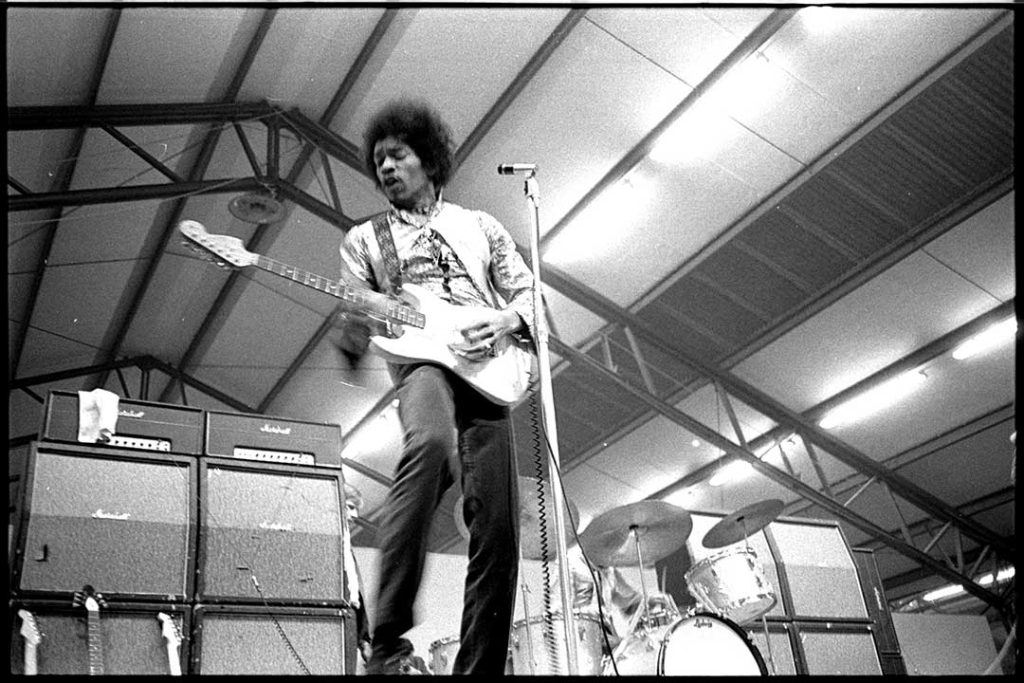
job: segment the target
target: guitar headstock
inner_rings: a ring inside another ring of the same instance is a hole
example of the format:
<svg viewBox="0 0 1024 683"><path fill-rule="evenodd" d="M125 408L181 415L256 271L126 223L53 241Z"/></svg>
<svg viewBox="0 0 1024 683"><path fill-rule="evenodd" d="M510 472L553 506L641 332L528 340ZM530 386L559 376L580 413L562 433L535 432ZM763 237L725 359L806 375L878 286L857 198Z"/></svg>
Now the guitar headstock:
<svg viewBox="0 0 1024 683"><path fill-rule="evenodd" d="M157 615L162 625L162 636L171 644L176 646L180 645L182 637L177 622L168 614L161 612Z"/></svg>
<svg viewBox="0 0 1024 683"><path fill-rule="evenodd" d="M107 602L101 593L96 592L93 586L86 584L81 591L76 591L74 595L73 602L74 606L84 606L88 612L99 612L100 608L107 608Z"/></svg>
<svg viewBox="0 0 1024 683"><path fill-rule="evenodd" d="M20 634L27 642L33 645L38 645L41 640L41 634L34 616L31 612L20 608L17 615L22 619L22 624Z"/></svg>
<svg viewBox="0 0 1024 683"><path fill-rule="evenodd" d="M244 267L256 264L258 256L244 248L242 241L238 238L225 235L217 235L209 233L201 223L191 220L184 220L178 223L178 230L187 238L185 244L211 260L221 267Z"/></svg>

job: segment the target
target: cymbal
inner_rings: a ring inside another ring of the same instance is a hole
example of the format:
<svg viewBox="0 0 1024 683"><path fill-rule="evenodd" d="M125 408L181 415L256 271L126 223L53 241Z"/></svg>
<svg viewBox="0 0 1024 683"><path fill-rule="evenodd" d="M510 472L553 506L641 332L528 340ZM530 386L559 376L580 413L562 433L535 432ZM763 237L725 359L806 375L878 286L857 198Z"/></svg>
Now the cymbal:
<svg viewBox="0 0 1024 683"><path fill-rule="evenodd" d="M640 501L610 510L596 517L581 534L580 542L588 557L596 564L602 566L618 566L635 565L639 563L637 549L638 542L644 564L649 566L674 552L684 544L692 529L693 523L689 512L679 507L663 501Z"/></svg>
<svg viewBox="0 0 1024 683"><path fill-rule="evenodd" d="M555 537L555 520L553 499L547 480L542 483L544 501L547 552L545 554L541 541L539 496L537 480L533 477L519 476L519 503L520 547L522 557L526 559L554 559L557 552L557 541ZM578 507L570 500L564 498L569 510L563 510L563 517L567 547L571 547L576 543L574 522L578 523L579 517ZM470 535L462 515L463 496L461 494L455 503L454 516L456 525L461 535L468 540Z"/></svg>
<svg viewBox="0 0 1024 683"><path fill-rule="evenodd" d="M783 502L778 499L770 499L748 505L728 515L713 526L704 537L702 543L707 548L720 548L744 539L765 527L780 514L784 506Z"/></svg>

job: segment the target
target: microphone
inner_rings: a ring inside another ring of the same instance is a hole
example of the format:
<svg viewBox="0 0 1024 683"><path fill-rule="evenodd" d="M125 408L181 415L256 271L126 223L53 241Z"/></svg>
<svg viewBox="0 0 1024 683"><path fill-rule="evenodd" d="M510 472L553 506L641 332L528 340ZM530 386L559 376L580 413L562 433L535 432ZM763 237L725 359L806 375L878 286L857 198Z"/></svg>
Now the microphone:
<svg viewBox="0 0 1024 683"><path fill-rule="evenodd" d="M509 175L517 173L526 173L535 172L538 167L534 164L530 164L515 163L511 164L502 164L498 165L498 173L502 175Z"/></svg>

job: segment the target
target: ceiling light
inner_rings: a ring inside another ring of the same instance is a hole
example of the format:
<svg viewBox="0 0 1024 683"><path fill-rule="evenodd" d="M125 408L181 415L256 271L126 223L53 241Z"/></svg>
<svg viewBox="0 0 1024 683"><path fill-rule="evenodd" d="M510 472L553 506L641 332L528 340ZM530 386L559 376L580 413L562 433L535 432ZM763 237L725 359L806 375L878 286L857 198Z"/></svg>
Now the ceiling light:
<svg viewBox="0 0 1024 683"><path fill-rule="evenodd" d="M823 34L828 33L840 23L840 15L835 8L826 6L810 6L800 10L799 15L801 20L807 28L816 34Z"/></svg>
<svg viewBox="0 0 1024 683"><path fill-rule="evenodd" d="M738 460L730 463L718 469L709 481L709 485L715 487L720 486L728 482L737 480L750 474L753 470L753 466L748 462L744 460Z"/></svg>
<svg viewBox="0 0 1024 683"><path fill-rule="evenodd" d="M934 602L966 592L962 585L949 585L942 588L931 591L922 596L922 600L929 602ZM993 573L987 574L980 578L977 583L984 586L993 583L994 579L997 582L1003 582L1015 576L1015 568L1011 566L999 571L993 580Z"/></svg>
<svg viewBox="0 0 1024 683"><path fill-rule="evenodd" d="M637 207L647 203L650 185L634 170L611 185L593 200L551 244L544 258L554 263L574 262L596 255L598 249L605 250L614 249L629 232L623 228L636 221Z"/></svg>
<svg viewBox="0 0 1024 683"><path fill-rule="evenodd" d="M702 101L699 101L692 106L667 130L660 136L648 155L653 161L665 164L681 163L699 158L706 158L715 150L723 147L735 126L726 113Z"/></svg>
<svg viewBox="0 0 1024 683"><path fill-rule="evenodd" d="M956 347L952 353L953 358L960 360L988 351L1014 338L1017 330L1017 321L1015 315L996 323L995 323L983 331L975 335Z"/></svg>
<svg viewBox="0 0 1024 683"><path fill-rule="evenodd" d="M776 102L785 80L785 73L780 69L775 67L763 53L758 52L745 59L733 69L727 72L700 101L709 107L739 118L745 119L758 113L754 108L763 110Z"/></svg>
<svg viewBox="0 0 1024 683"><path fill-rule="evenodd" d="M857 421L892 405L915 390L927 378L919 368L904 373L875 387L829 411L819 423L820 428L829 429Z"/></svg>

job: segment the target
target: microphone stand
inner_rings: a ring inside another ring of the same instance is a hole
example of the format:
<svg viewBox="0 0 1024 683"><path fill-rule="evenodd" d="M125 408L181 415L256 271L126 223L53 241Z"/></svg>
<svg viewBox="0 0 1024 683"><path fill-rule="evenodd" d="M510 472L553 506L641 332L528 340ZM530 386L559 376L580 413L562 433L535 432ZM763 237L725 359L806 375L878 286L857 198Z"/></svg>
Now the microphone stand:
<svg viewBox="0 0 1024 683"><path fill-rule="evenodd" d="M545 313L541 287L540 266L539 187L537 182L535 165L514 165L499 167L499 173L525 172L524 192L530 206L531 220L531 251L532 255L534 326L543 414L543 426L552 460L551 487L555 519L555 531L562 598L563 620L569 675L575 675L578 671L578 660L575 624L571 598L571 581L566 560L567 554L564 515L565 506L560 481L558 444L551 381L547 320Z"/></svg>

